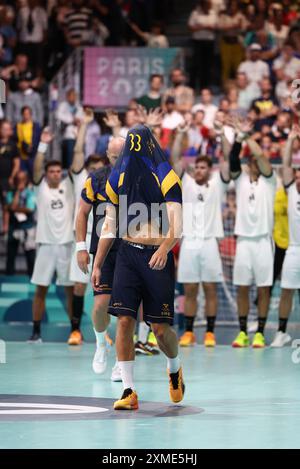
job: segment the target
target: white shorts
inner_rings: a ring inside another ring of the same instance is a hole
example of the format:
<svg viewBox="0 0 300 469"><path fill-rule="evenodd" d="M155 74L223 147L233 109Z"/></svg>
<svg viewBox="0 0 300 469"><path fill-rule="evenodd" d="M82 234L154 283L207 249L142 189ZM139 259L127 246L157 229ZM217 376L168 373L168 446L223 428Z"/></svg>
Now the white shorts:
<svg viewBox="0 0 300 469"><path fill-rule="evenodd" d="M216 238L196 239L190 239L184 238L180 249L178 271L178 282L183 283L198 283L203 282L211 283L223 282L223 277L222 264L218 244Z"/></svg>
<svg viewBox="0 0 300 469"><path fill-rule="evenodd" d="M254 284L258 287L271 286L273 282L273 272L274 256L273 241L269 235L250 238L239 236L237 240L236 254L234 263L233 280L233 285L248 286Z"/></svg>
<svg viewBox="0 0 300 469"><path fill-rule="evenodd" d="M290 289L300 289L300 246L289 246L286 252L283 265L281 279L281 288Z"/></svg>
<svg viewBox="0 0 300 469"><path fill-rule="evenodd" d="M77 261L77 253L75 247L75 242L74 244L73 251L70 268L70 273L69 277L72 282L79 283L87 284L90 282L90 278L92 269L92 265L93 257L94 256L90 255L89 272L88 274L83 273L79 267ZM89 248L91 239L91 234L87 234L86 239L86 243L88 248Z"/></svg>
<svg viewBox="0 0 300 469"><path fill-rule="evenodd" d="M73 282L70 281L69 276L73 246L73 242L59 245L47 244L41 244L38 246L31 283L42 286L49 286L51 283L55 272L57 276L56 280L56 284L62 286L72 286Z"/></svg>

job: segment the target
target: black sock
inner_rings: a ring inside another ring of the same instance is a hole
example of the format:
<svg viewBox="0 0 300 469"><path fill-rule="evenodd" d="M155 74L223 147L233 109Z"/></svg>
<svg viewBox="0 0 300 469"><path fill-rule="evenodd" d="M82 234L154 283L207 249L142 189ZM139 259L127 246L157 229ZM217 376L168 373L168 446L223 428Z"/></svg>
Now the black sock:
<svg viewBox="0 0 300 469"><path fill-rule="evenodd" d="M40 335L41 331L41 321L39 320L37 321L33 321L33 334L36 334Z"/></svg>
<svg viewBox="0 0 300 469"><path fill-rule="evenodd" d="M73 295L73 316L71 320L71 325L72 331L81 329L80 328L80 324L83 311L84 298L83 296Z"/></svg>
<svg viewBox="0 0 300 469"><path fill-rule="evenodd" d="M287 325L288 321L288 318L279 318L279 324L278 331L280 331L284 333L286 332Z"/></svg>
<svg viewBox="0 0 300 469"><path fill-rule="evenodd" d="M213 333L214 331L216 317L214 316L211 316L207 317L207 332L209 332Z"/></svg>
<svg viewBox="0 0 300 469"><path fill-rule="evenodd" d="M258 321L258 327L257 332L258 332L262 334L264 333L264 330L267 318L260 318L259 316Z"/></svg>
<svg viewBox="0 0 300 469"><path fill-rule="evenodd" d="M239 317L240 331L247 333L247 316L241 316Z"/></svg>
<svg viewBox="0 0 300 469"><path fill-rule="evenodd" d="M189 332L193 332L194 317L185 316L185 330Z"/></svg>

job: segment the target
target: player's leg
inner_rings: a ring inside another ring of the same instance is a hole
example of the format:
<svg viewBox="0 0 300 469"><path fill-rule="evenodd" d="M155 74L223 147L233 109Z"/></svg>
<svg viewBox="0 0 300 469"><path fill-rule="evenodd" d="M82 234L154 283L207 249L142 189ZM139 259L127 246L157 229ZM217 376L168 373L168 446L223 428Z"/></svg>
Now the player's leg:
<svg viewBox="0 0 300 469"><path fill-rule="evenodd" d="M142 355L151 356L156 355L160 353L158 348L156 339L153 333L151 334L153 335L152 342L154 339L155 343L150 343L148 338L151 330L150 326L144 321L143 316L143 308L140 304L139 315L137 340L135 344L135 353Z"/></svg>
<svg viewBox="0 0 300 469"><path fill-rule="evenodd" d="M49 286L50 286L55 270L57 254L58 254L57 246L47 245L40 245L38 248L34 266L33 274L30 282L36 285L36 289L33 301L32 311L33 315L33 327L32 334L29 339L29 342L36 343L41 343L41 322L45 309L45 300Z"/></svg>
<svg viewBox="0 0 300 469"><path fill-rule="evenodd" d="M198 307L197 299L198 295L199 283L201 280L201 261L200 259L201 255L202 241L200 240L195 241L184 238L180 249L178 265L178 282L183 283L184 287L184 295L185 299L184 303L185 331L179 341L180 346L190 346L196 344L196 338L193 331L194 323Z"/></svg>
<svg viewBox="0 0 300 469"><path fill-rule="evenodd" d="M203 287L205 298L205 311L207 323L207 327L204 341L204 345L208 347L215 347L216 343L214 332L215 323L217 312L218 303L217 298L217 283L211 283L203 282Z"/></svg>
<svg viewBox="0 0 300 469"><path fill-rule="evenodd" d="M248 347L250 343L247 331L247 322L249 311L249 288L252 283L253 277L251 259L251 250L249 245L249 241L241 237L240 236L237 240L236 256L234 262L233 281L234 285L237 285L237 303L239 322L240 332L234 340L232 346L236 348Z"/></svg>
<svg viewBox="0 0 300 469"><path fill-rule="evenodd" d="M72 299L72 306L71 329L71 333L67 343L70 345L81 345L83 341L83 337L80 330L81 320L84 310L84 296L87 288L87 284L83 283L75 282L73 290Z"/></svg>
<svg viewBox="0 0 300 469"><path fill-rule="evenodd" d="M107 356L108 354L106 338L106 331L109 325L110 321L110 317L107 312L111 296L110 294L97 294L100 292L94 292L94 301L92 313L92 317L93 327L96 339L96 350L94 356L92 365L94 372L98 374L102 374L106 370L107 364Z"/></svg>
<svg viewBox="0 0 300 469"><path fill-rule="evenodd" d="M265 348L265 343L264 330L267 319L270 301L270 288L273 282L274 262L274 255L273 242L269 236L262 236L257 239L252 241L252 249L253 267L255 282L257 286L258 294L258 328L253 338L252 344L253 348Z"/></svg>
<svg viewBox="0 0 300 469"><path fill-rule="evenodd" d="M275 335L273 342L271 343L271 347L281 347L287 344L292 340L290 335L286 332L288 320L292 307L292 303L294 292L295 290L300 288L300 248L295 246L290 246L287 250L282 269L281 286L281 295L279 307L279 321L278 330Z"/></svg>

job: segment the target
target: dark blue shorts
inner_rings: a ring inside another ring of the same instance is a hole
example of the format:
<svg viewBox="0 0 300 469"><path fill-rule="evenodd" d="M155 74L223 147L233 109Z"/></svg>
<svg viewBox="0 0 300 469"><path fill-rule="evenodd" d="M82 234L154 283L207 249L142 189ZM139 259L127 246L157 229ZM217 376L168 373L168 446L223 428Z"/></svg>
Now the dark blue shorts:
<svg viewBox="0 0 300 469"><path fill-rule="evenodd" d="M111 295L112 291L113 281L116 262L117 254L117 250L113 250L108 253L108 254L102 267L101 271L100 286L100 290L93 290L93 292L94 296L106 294Z"/></svg>
<svg viewBox="0 0 300 469"><path fill-rule="evenodd" d="M163 270L154 270L150 268L148 264L155 251L154 249L140 249L124 242L122 242L118 250L112 294L110 305L108 311L112 315L117 316L121 315L130 316L136 319L141 302L143 305L143 316L145 321L149 323L164 323L173 324L174 312L174 298L175 276L174 261L172 252L169 253L167 263Z"/></svg>

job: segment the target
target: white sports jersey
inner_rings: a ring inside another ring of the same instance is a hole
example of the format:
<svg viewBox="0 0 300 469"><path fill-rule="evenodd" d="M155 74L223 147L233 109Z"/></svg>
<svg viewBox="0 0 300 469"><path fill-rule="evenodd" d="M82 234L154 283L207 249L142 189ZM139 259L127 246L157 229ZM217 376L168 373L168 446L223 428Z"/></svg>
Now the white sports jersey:
<svg viewBox="0 0 300 469"><path fill-rule="evenodd" d="M40 184L35 187L37 198L37 229L36 242L38 243L51 244L64 244L74 240L73 231L74 196L72 183L69 176L61 181L58 188L50 188L45 178L43 178Z"/></svg>
<svg viewBox="0 0 300 469"><path fill-rule="evenodd" d="M235 234L240 236L251 237L266 235L272 235L273 225L273 212L274 200L276 189L276 179L274 171L270 177L260 175L257 181L251 182L249 174L243 170L235 181L237 206L237 212L235 226Z"/></svg>
<svg viewBox="0 0 300 469"><path fill-rule="evenodd" d="M290 185L287 189L288 197L288 211L289 233L289 246L300 246L300 194L297 190L295 181L294 183Z"/></svg>
<svg viewBox="0 0 300 469"><path fill-rule="evenodd" d="M88 176L88 171L84 168L83 170L78 173L73 173L72 171L72 177L74 185L75 207L74 219L73 228L75 232L76 224L76 219L79 207L79 203L81 198L81 193L86 180ZM93 223L93 213L91 209L91 211L88 219L87 232L89 235L92 231Z"/></svg>
<svg viewBox="0 0 300 469"><path fill-rule="evenodd" d="M183 208L183 236L190 238L222 238L224 235L221 208L223 197L228 185L222 181L221 176L219 172L214 172L207 184L201 185L197 184L193 177L186 173L184 173L182 180Z"/></svg>

